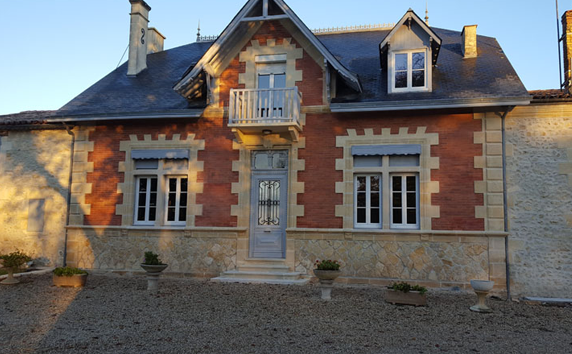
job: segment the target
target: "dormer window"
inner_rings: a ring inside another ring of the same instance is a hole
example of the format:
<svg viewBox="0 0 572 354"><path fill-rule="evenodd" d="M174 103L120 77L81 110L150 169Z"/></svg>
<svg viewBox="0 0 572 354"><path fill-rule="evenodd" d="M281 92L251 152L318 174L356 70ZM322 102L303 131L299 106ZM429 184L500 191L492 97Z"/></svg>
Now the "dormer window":
<svg viewBox="0 0 572 354"><path fill-rule="evenodd" d="M391 52L389 64L390 82L390 93L421 91L429 91L427 75L428 74L427 61L427 49L421 50Z"/></svg>

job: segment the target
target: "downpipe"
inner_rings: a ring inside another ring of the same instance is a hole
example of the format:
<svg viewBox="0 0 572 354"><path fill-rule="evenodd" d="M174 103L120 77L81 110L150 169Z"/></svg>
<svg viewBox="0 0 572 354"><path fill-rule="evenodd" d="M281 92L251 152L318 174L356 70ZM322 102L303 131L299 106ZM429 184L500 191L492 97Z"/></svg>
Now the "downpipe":
<svg viewBox="0 0 572 354"><path fill-rule="evenodd" d="M508 199L506 171L506 132L505 128L506 118L509 112L513 107L507 107L506 111L502 114L501 118L502 126L502 160L503 182L503 203L504 225L504 231L508 233ZM509 246L509 238L508 234L505 238L505 260L506 270L505 268L506 277L507 301L512 301L511 297L510 278Z"/></svg>
<svg viewBox="0 0 572 354"><path fill-rule="evenodd" d="M64 247L63 258L63 267L67 266L67 252L68 234L68 230L67 226L69 226L70 215L71 209L71 191L73 172L73 159L75 147L75 142L76 138L74 133L69 125L62 123L66 130L66 131L72 138L70 149L70 161L68 182L67 201L66 199L67 205L66 219L65 228Z"/></svg>

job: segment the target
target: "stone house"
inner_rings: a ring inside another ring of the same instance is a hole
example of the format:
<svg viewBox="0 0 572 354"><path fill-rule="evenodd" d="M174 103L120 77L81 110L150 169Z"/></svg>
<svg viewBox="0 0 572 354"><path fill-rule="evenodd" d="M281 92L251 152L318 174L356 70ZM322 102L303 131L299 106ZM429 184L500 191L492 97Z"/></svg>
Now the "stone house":
<svg viewBox="0 0 572 354"><path fill-rule="evenodd" d="M311 275L315 259L332 258L343 262L343 283L387 284L399 278L432 287L467 287L470 279L492 279L500 292L512 283L515 294L564 296L571 278L570 233L572 193L570 105L567 98L540 98L529 94L494 38L477 35L475 26L466 26L460 31L432 28L410 9L393 27L368 26L317 32L310 30L282 0L249 0L219 37L163 51L164 35L147 25L151 8L143 0L131 0L129 60L37 125L50 126L55 130L15 132L19 121L9 121L1 141L14 149L18 134L54 134L49 143L62 148L57 170L42 170L42 164L30 164L38 176L59 175L56 189L53 178L37 188L65 197L41 213L59 220L60 235L41 235L42 241L52 237L58 253L44 251L37 242L30 248L53 262L106 271L137 271L144 250L159 252L171 272L226 281L260 281L278 283L304 283ZM0 202L11 200L18 190L16 167L0 167L0 177L12 183L0 194ZM23 206L27 201L30 211L40 208L28 200L43 199L32 193L23 197L17 213L21 230L30 219ZM552 156L540 163L528 152L541 146L542 154ZM16 161L8 149L0 145L0 161ZM527 189L547 178L555 189ZM547 212L549 206L550 218L539 221L529 216ZM44 152L29 149L24 161ZM68 201L68 214L61 203Z"/></svg>

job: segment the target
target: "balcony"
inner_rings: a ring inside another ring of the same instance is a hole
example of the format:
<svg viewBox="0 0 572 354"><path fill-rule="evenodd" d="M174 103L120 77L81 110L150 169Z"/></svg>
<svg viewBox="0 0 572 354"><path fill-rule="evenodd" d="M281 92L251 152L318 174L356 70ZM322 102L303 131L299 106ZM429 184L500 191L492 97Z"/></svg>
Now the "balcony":
<svg viewBox="0 0 572 354"><path fill-rule="evenodd" d="M229 127L239 129L242 134L262 133L266 134L275 133L289 132L296 135L296 141L298 132L301 131L300 119L300 111L301 95L296 87L290 88L256 89L230 89L229 112Z"/></svg>

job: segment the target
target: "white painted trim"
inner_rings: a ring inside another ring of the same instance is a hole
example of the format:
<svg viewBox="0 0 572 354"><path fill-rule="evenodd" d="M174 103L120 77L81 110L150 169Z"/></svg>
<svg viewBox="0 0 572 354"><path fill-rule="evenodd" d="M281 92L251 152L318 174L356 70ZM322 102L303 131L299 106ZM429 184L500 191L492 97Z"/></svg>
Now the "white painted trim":
<svg viewBox="0 0 572 354"><path fill-rule="evenodd" d="M419 173L393 173L389 175L390 187L389 193L390 211L390 229L419 229L420 219L420 207L419 198L420 194L419 185ZM407 202L407 198L406 177L415 177L416 191L416 200L415 204L416 216L416 224L407 224L407 209L411 208ZM400 176L402 186L401 191L396 191L402 194L401 206L402 212L402 223L398 224L393 222L393 193L395 192L393 186L393 177Z"/></svg>
<svg viewBox="0 0 572 354"><path fill-rule="evenodd" d="M399 93L422 92L432 92L432 66L429 60L432 57L431 48L424 47L420 48L392 51L388 52L388 92L391 94ZM425 79L424 77L425 86L421 87L412 87L412 57L414 53L425 53ZM395 88L395 54L407 54L407 87L401 88Z"/></svg>
<svg viewBox="0 0 572 354"><path fill-rule="evenodd" d="M383 221L382 217L383 201L382 174L365 174L355 173L354 178L354 228L382 228ZM365 206L366 214L366 223L358 223L357 220L357 196L358 192L357 189L358 183L357 181L359 177L366 177L366 208ZM371 200L371 177L379 177L379 205L377 206L379 209L379 223L371 223L371 207L372 209Z"/></svg>

